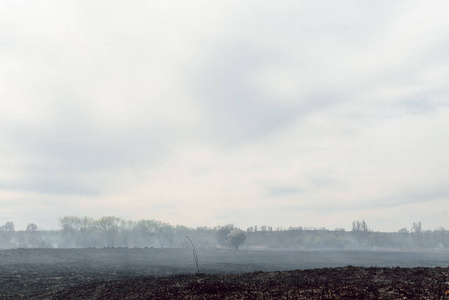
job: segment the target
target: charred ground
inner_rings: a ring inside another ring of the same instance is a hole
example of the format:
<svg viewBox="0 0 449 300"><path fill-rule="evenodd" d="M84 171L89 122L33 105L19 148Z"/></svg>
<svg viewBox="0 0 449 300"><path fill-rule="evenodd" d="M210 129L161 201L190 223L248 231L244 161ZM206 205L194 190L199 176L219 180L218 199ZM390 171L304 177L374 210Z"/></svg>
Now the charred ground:
<svg viewBox="0 0 449 300"><path fill-rule="evenodd" d="M242 298L253 299L274 298L297 299L342 299L346 298L383 299L426 299L444 299L449 298L445 293L449 290L449 252L424 253L327 251L304 252L292 251L232 251L199 249L200 267L202 274L193 274L196 270L191 250L187 249L18 249L0 251L0 299L35 298L71 299L80 298L152 299L212 298Z"/></svg>
<svg viewBox="0 0 449 300"><path fill-rule="evenodd" d="M181 275L158 278L154 277L131 278L113 281L92 283L38 296L37 299L188 299L449 299L449 268L376 268L350 267L288 271L284 272L259 272L229 275Z"/></svg>

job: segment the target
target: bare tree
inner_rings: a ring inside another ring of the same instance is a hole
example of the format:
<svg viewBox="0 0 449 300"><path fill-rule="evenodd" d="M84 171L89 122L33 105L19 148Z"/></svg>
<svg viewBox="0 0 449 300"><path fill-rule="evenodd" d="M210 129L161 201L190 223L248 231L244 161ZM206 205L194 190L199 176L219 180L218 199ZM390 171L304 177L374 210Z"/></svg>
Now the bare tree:
<svg viewBox="0 0 449 300"><path fill-rule="evenodd" d="M26 228L26 231L29 232L36 232L37 230L37 225L33 223L29 223Z"/></svg>
<svg viewBox="0 0 449 300"><path fill-rule="evenodd" d="M217 234L217 240L220 245L227 248L229 245L228 240L228 236L234 228L234 226L233 224L229 224L222 227L218 227Z"/></svg>
<svg viewBox="0 0 449 300"><path fill-rule="evenodd" d="M352 226L352 231L354 234L356 238L357 242L357 246L359 247L362 245L367 247L369 235L369 230L367 225L365 221L363 219L361 222L357 220L358 221L353 221Z"/></svg>
<svg viewBox="0 0 449 300"><path fill-rule="evenodd" d="M14 232L15 231L15 227L13 222L6 222L4 226L4 231L10 232Z"/></svg>
<svg viewBox="0 0 449 300"><path fill-rule="evenodd" d="M79 233L81 242L81 246L84 247L88 246L89 240L89 236L94 232L97 227L96 221L92 218L87 217L83 217L80 221Z"/></svg>
<svg viewBox="0 0 449 300"><path fill-rule="evenodd" d="M117 217L111 216L104 216L98 220L98 225L100 229L104 231L107 241L107 245L110 247L114 247L116 238L119 231L119 227L121 219Z"/></svg>
<svg viewBox="0 0 449 300"><path fill-rule="evenodd" d="M26 238L26 247L36 247L40 248L45 247L45 243L42 239L39 231L37 225L33 223L29 223L26 228L26 233L27 231Z"/></svg>
<svg viewBox="0 0 449 300"><path fill-rule="evenodd" d="M221 245L227 248L228 247L232 247L236 249L237 250L242 243L243 243L246 238L246 233L242 230L238 228L235 228L233 224L229 224L222 227L219 227L217 231L217 239L220 245Z"/></svg>
<svg viewBox="0 0 449 300"><path fill-rule="evenodd" d="M416 222L418 223L413 223L411 230L412 236L413 236L417 247L419 248L423 247L423 235L422 226L421 222Z"/></svg>
<svg viewBox="0 0 449 300"><path fill-rule="evenodd" d="M237 250L238 250L239 246L245 241L246 237L247 237L245 232L242 230L238 228L234 228L227 236L227 240L229 245L233 247Z"/></svg>
<svg viewBox="0 0 449 300"><path fill-rule="evenodd" d="M59 224L61 228L62 240L62 244L67 247L76 247L77 245L77 238L81 224L80 218L75 216L67 216L60 219L59 220Z"/></svg>

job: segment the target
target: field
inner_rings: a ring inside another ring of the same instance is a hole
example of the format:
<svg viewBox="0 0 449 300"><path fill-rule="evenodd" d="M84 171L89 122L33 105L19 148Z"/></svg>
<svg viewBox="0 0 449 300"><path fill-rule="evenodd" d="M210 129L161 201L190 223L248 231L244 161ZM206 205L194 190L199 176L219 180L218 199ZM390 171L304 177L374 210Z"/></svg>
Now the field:
<svg viewBox="0 0 449 300"><path fill-rule="evenodd" d="M200 274L195 274L196 266L190 249L107 249L20 249L0 251L0 299L39 298L67 299L72 298L136 299L143 298L168 299L184 298L203 299L211 298L234 299L262 299L273 298L296 299L352 299L356 298L373 299L449 299L449 252L424 253L336 251L299 252L295 251L264 251L198 250Z"/></svg>

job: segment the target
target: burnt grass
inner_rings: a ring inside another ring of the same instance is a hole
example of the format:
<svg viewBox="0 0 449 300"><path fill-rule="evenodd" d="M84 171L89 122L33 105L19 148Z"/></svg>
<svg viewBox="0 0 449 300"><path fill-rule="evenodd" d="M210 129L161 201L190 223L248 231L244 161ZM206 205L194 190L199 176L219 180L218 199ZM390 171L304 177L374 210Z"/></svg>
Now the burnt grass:
<svg viewBox="0 0 449 300"><path fill-rule="evenodd" d="M19 249L0 251L0 299L259 299L449 299L449 271L447 254L429 256L417 263L428 267L417 267L403 259L401 267L385 266L347 266L348 260L341 260L347 253L333 257L342 265L330 268L322 268L317 260L316 268L299 269L298 265L310 267L310 258L315 256L319 261L321 253L301 253L279 254L261 251L251 252L214 251L200 252L200 268L203 273L194 274L193 258L190 251L183 249ZM247 264L242 263L255 256L265 259L264 263L256 264L255 260ZM365 253L360 258L377 257L372 253ZM348 257L357 257L358 253L349 253ZM437 266L444 261L447 267ZM285 258L285 264L281 264L281 257ZM332 264L330 260L321 263ZM389 256L381 253L379 257ZM301 257L305 257L304 261L299 261ZM280 268L287 271L275 271ZM412 254L410 258L417 259Z"/></svg>
<svg viewBox="0 0 449 300"><path fill-rule="evenodd" d="M174 275L166 277L141 277L110 281L102 281L69 288L59 291L45 294L35 297L35 299L449 299L449 268L369 268L347 266L349 267L300 270L281 272L257 272L241 274L219 275L208 275L204 274L190 275Z"/></svg>

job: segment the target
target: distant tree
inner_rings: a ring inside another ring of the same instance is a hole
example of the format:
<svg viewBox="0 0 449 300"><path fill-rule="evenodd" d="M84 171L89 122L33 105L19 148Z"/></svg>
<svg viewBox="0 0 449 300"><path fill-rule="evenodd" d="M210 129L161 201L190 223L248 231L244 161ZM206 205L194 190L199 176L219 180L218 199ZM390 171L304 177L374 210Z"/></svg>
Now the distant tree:
<svg viewBox="0 0 449 300"><path fill-rule="evenodd" d="M421 222L416 222L418 223L413 223L411 230L412 235L415 241L417 247L419 248L423 247L423 235L422 226Z"/></svg>
<svg viewBox="0 0 449 300"><path fill-rule="evenodd" d="M234 226L233 224L229 224L222 227L218 227L217 232L217 240L220 245L227 248L229 245L228 236L234 228Z"/></svg>
<svg viewBox="0 0 449 300"><path fill-rule="evenodd" d="M232 247L236 249L237 250L247 237L245 231L235 227L234 226L233 224L229 224L222 227L219 227L217 231L217 239L220 245L226 247Z"/></svg>
<svg viewBox="0 0 449 300"><path fill-rule="evenodd" d="M363 219L361 222L357 220L358 221L353 221L352 226L352 231L356 238L357 242L357 246L361 247L361 245L365 246L368 244L369 230L367 225L365 221Z"/></svg>
<svg viewBox="0 0 449 300"><path fill-rule="evenodd" d="M26 228L26 231L29 232L36 232L37 230L37 225L33 223L29 223Z"/></svg>
<svg viewBox="0 0 449 300"><path fill-rule="evenodd" d="M411 239L412 237L409 230L407 228L403 227L404 228L399 229L397 234L392 236L395 238L390 241L396 245L396 247L397 247L401 249L409 249L412 245L412 241Z"/></svg>
<svg viewBox="0 0 449 300"><path fill-rule="evenodd" d="M298 231L309 230L308 228L304 228L301 226L295 227L289 226L291 227L288 227L287 231Z"/></svg>
<svg viewBox="0 0 449 300"><path fill-rule="evenodd" d="M408 229L404 227L405 228L401 228L398 232L398 233L403 234L408 234L409 233Z"/></svg>
<svg viewBox="0 0 449 300"><path fill-rule="evenodd" d="M61 228L62 239L61 243L66 247L77 247L78 237L79 231L81 224L80 218L75 216L66 216L60 219L59 220L59 225Z"/></svg>
<svg viewBox="0 0 449 300"><path fill-rule="evenodd" d="M413 223L411 230L412 233L417 234L421 234L422 232L422 223L420 222L416 222L418 223Z"/></svg>
<svg viewBox="0 0 449 300"><path fill-rule="evenodd" d="M135 245L142 247L143 246L153 246L155 243L155 237L161 226L161 223L157 221L153 220L139 220L135 226L134 230L136 235L135 238Z"/></svg>
<svg viewBox="0 0 449 300"><path fill-rule="evenodd" d="M120 234L123 244L123 246L128 247L130 247L132 243L132 234L136 226L136 222L131 220L121 220L119 230Z"/></svg>
<svg viewBox="0 0 449 300"><path fill-rule="evenodd" d="M106 237L108 247L115 247L115 242L119 231L119 227L121 219L117 217L113 216L104 216L98 220L98 224L99 228L103 231Z"/></svg>
<svg viewBox="0 0 449 300"><path fill-rule="evenodd" d="M76 232L80 229L81 225L81 221L79 217L73 216L67 216L60 219L59 220L59 224L62 229L63 232Z"/></svg>
<svg viewBox="0 0 449 300"><path fill-rule="evenodd" d="M13 222L6 222L6 223L3 228L4 228L4 231L10 232L14 232L15 230L15 226Z"/></svg>
<svg viewBox="0 0 449 300"><path fill-rule="evenodd" d="M159 244L164 247L173 247L176 234L176 231L174 227L169 224L163 223L161 223L159 228L157 230L156 234L156 238Z"/></svg>
<svg viewBox="0 0 449 300"><path fill-rule="evenodd" d="M27 232L25 240L23 242L25 243L24 247L35 247L40 248L45 247L45 242L41 239L41 234L38 230L38 229L37 225L33 223L29 223L26 228L26 232Z"/></svg>
<svg viewBox="0 0 449 300"><path fill-rule="evenodd" d="M433 231L433 235L435 240L436 240L436 247L439 248L448 248L449 244L449 236L448 231L443 228L445 227L439 227L439 228Z"/></svg>
<svg viewBox="0 0 449 300"><path fill-rule="evenodd" d="M96 221L92 218L87 217L83 217L80 221L79 226L79 232L81 244L82 247L85 247L89 245L89 238L92 234L97 228L97 226Z"/></svg>
<svg viewBox="0 0 449 300"><path fill-rule="evenodd" d="M238 228L235 228L231 230L231 231L227 236L227 243L231 246L235 248L235 250L238 250L239 246L245 241L246 237L247 237L245 232L242 230Z"/></svg>

